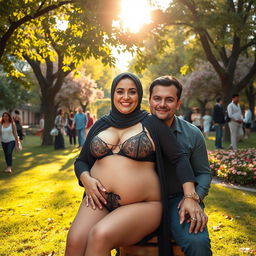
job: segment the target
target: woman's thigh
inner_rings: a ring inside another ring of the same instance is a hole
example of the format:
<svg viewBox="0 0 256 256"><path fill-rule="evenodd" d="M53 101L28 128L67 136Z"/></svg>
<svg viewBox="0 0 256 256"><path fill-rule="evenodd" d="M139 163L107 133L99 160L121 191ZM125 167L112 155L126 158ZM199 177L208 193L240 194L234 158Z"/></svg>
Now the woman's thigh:
<svg viewBox="0 0 256 256"><path fill-rule="evenodd" d="M133 244L139 241L151 232L155 231L160 224L162 213L162 207L161 202L156 201L146 202L135 203L127 205L121 206L110 213L101 220L93 227L100 233L105 235L105 237L109 237L111 239L106 240L112 244L108 245L112 248Z"/></svg>
<svg viewBox="0 0 256 256"><path fill-rule="evenodd" d="M87 237L90 230L93 225L94 227L94 225L108 214L108 211L104 208L101 210L97 208L94 211L91 207L87 207L86 204L85 199L84 199L81 204L78 212L71 226L69 231L67 240L67 244L71 244L72 246L79 245L85 248L87 241Z"/></svg>

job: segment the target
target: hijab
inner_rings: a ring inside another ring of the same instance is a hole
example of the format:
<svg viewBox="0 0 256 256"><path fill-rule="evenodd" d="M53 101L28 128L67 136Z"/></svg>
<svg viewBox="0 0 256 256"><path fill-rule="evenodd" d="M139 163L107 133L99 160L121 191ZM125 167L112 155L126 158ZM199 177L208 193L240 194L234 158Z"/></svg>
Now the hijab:
<svg viewBox="0 0 256 256"><path fill-rule="evenodd" d="M147 112L143 110L142 112L141 108L141 104L143 95L143 89L140 81L137 76L131 73L127 72L119 74L115 77L112 83L111 90L111 110L109 115L103 117L103 120L111 126L118 128L126 128L134 125L137 123L141 122L148 114ZM134 83L137 89L138 97L138 104L135 109L131 113L125 114L122 113L118 111L118 110L114 104L114 98L115 90L118 84L122 79L126 79L127 78L131 79Z"/></svg>

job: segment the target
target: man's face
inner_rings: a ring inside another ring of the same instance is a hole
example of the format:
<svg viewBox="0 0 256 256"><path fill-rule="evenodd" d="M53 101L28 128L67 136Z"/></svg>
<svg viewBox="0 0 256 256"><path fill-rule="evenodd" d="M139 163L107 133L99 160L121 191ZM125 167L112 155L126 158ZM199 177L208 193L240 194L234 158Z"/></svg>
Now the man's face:
<svg viewBox="0 0 256 256"><path fill-rule="evenodd" d="M150 110L151 114L155 115L158 118L165 121L165 123L169 126L171 126L174 116L174 115L179 108L181 103L181 102L177 97L177 90L175 86L168 86L156 85L153 89L151 97L149 98Z"/></svg>
<svg viewBox="0 0 256 256"><path fill-rule="evenodd" d="M233 102L237 104L239 101L239 97L237 96L233 98Z"/></svg>

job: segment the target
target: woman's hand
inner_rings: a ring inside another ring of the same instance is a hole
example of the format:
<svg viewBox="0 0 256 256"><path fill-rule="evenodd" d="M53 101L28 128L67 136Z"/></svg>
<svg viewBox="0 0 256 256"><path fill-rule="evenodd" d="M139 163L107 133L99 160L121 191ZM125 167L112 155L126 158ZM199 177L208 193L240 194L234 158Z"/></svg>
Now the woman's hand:
<svg viewBox="0 0 256 256"><path fill-rule="evenodd" d="M95 211L96 207L96 206L100 209L102 209L102 203L105 204L107 203L105 198L104 197L105 193L107 192L103 185L100 182L100 181L90 176L89 172L86 171L81 174L79 178L83 185L85 189L86 196L85 201L87 206L87 208L90 204Z"/></svg>

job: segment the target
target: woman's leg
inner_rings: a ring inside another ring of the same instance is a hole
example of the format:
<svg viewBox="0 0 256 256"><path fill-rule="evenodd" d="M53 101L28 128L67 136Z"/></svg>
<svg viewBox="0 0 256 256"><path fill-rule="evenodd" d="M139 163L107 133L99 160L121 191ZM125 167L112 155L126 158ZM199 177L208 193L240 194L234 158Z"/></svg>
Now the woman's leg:
<svg viewBox="0 0 256 256"><path fill-rule="evenodd" d="M87 240L88 234L92 226L108 214L108 212L104 207L102 211L98 209L94 210L90 207L86 206L85 200L83 200L81 204L78 212L74 220L68 233L67 239L66 246L65 256L80 256L84 255L87 244Z"/></svg>
<svg viewBox="0 0 256 256"><path fill-rule="evenodd" d="M110 256L110 250L121 246L130 245L135 243L139 241L147 235L157 229L160 224L162 212L162 208L161 203L156 201L146 202L135 203L123 206L121 206L110 213L92 227L89 233L85 256Z"/></svg>

